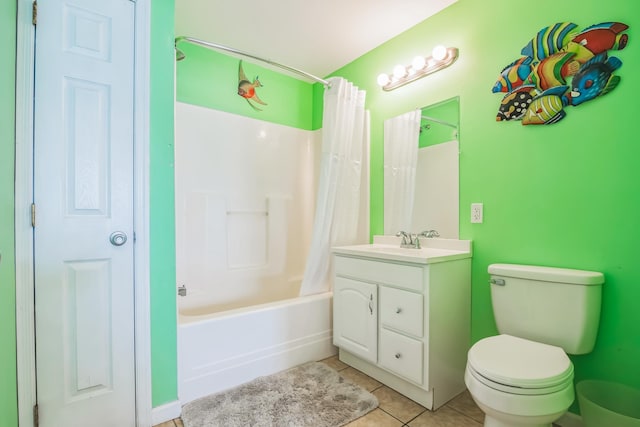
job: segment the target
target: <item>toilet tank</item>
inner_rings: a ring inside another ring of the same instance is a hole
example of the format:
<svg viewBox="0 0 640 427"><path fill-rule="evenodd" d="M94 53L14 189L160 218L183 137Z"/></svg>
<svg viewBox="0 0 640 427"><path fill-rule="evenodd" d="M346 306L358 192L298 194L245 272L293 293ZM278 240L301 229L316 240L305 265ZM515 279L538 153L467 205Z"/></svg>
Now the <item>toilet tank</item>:
<svg viewBox="0 0 640 427"><path fill-rule="evenodd" d="M602 285L604 281L603 274L598 272L537 266L509 264L493 264L487 269L491 276L491 294L493 309L497 327L500 333L506 334L561 347L569 354L583 354L591 352L595 343L600 317Z"/></svg>

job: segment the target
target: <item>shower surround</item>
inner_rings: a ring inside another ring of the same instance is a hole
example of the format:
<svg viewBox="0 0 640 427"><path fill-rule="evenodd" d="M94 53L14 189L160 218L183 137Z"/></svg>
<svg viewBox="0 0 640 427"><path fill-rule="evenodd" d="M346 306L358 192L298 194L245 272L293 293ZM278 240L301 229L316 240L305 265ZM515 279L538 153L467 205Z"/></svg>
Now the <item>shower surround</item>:
<svg viewBox="0 0 640 427"><path fill-rule="evenodd" d="M177 284L187 288L187 296L178 299L181 313L198 314L290 298L298 295L311 237L320 153L320 133L298 129L182 103L176 103L176 145L175 149L176 187L176 210Z"/></svg>
<svg viewBox="0 0 640 427"><path fill-rule="evenodd" d="M176 263L177 285L186 287L186 296L178 297L179 319L179 391L181 403L311 360L318 360L336 353L331 341L331 293L298 298L311 237L321 149L321 131L306 131L183 103L176 103L175 169L176 201Z"/></svg>

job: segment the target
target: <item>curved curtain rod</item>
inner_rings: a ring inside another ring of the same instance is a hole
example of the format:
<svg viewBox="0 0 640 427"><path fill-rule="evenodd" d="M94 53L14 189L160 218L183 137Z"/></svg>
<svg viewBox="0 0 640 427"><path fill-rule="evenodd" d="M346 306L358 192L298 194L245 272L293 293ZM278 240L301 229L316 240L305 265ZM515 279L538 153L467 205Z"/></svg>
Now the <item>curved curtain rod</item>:
<svg viewBox="0 0 640 427"><path fill-rule="evenodd" d="M441 120L428 116L422 115L421 118L427 120L444 125L458 129L458 125Z"/></svg>
<svg viewBox="0 0 640 427"><path fill-rule="evenodd" d="M321 83L328 88L331 86L329 82L314 75L301 70L259 57L249 53L225 46L186 36L180 36L175 38L175 45L178 52L182 53L177 47L178 43L184 41L210 48L224 51L254 59L280 68L307 78L319 83Z"/></svg>

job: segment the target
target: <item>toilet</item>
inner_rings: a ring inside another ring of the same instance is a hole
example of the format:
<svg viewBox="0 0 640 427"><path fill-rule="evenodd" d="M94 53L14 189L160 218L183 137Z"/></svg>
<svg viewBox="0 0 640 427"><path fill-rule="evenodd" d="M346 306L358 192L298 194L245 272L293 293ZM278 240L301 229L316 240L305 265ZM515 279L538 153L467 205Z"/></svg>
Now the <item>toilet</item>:
<svg viewBox="0 0 640 427"><path fill-rule="evenodd" d="M485 338L474 344L468 353L465 375L465 383L473 399L485 414L484 427L548 427L566 412L574 399L573 366L567 354L579 355L591 352L595 343L600 315L602 285L604 281L603 273L570 269L510 264L491 264L489 268L492 305L499 335Z"/></svg>

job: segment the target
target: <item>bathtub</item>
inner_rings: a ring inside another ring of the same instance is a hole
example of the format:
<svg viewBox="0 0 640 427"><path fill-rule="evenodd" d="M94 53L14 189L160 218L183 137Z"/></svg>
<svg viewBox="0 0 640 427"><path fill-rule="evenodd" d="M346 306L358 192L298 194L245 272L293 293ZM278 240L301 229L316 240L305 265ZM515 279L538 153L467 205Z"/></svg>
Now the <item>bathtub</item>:
<svg viewBox="0 0 640 427"><path fill-rule="evenodd" d="M175 186L176 213L176 286L185 288L186 296L178 296L179 325L178 332L179 400L184 403L305 362L324 358L336 353L331 343L331 293L298 297L312 235L316 191L322 142L320 130L308 131L183 103L176 103Z"/></svg>
<svg viewBox="0 0 640 427"><path fill-rule="evenodd" d="M207 313L189 310L179 314L178 342L179 380L179 398L182 405L198 398L242 384L258 377L275 373L309 361L319 360L336 354L336 349L332 344L331 306L332 292L294 298L242 308L225 307L226 311Z"/></svg>

